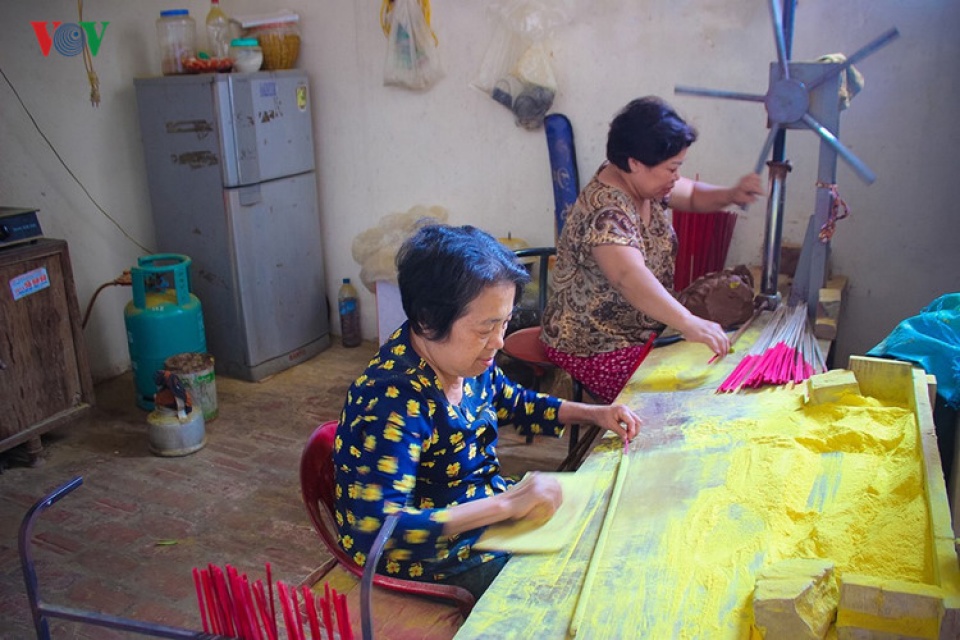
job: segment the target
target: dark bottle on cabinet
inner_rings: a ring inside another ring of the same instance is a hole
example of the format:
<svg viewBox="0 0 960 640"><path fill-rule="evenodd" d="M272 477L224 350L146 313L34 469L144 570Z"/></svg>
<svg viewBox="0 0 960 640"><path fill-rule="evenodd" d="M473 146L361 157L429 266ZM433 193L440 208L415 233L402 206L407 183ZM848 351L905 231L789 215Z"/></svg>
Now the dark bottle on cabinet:
<svg viewBox="0 0 960 640"><path fill-rule="evenodd" d="M361 330L357 291L350 282L350 278L344 278L338 294L338 303L342 343L344 347L358 347L361 343Z"/></svg>

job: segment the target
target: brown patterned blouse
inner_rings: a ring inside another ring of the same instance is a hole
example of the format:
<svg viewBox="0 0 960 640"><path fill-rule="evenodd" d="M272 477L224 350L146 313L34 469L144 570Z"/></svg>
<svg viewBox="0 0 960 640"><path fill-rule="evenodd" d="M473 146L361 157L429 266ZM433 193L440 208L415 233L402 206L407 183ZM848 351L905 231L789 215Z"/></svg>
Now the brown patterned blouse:
<svg viewBox="0 0 960 640"><path fill-rule="evenodd" d="M592 247L606 245L632 246L643 253L646 265L661 284L672 292L678 239L666 215L664 203L652 202L649 226L643 223L632 199L624 191L599 181L601 167L583 190L568 213L557 248L557 260L552 282L552 290L544 313L542 338L549 346L571 355L590 356L643 343L652 331L661 331L664 325L640 312L612 287L592 256Z"/></svg>

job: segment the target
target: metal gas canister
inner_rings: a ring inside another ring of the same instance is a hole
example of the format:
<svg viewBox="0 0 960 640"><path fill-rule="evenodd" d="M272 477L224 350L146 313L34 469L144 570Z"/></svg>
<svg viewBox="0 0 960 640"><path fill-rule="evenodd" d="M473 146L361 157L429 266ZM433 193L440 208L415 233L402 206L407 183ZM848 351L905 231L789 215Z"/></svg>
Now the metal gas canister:
<svg viewBox="0 0 960 640"><path fill-rule="evenodd" d="M166 371L158 371L154 377L155 382L158 388L155 397L155 408L148 416L148 439L150 451L155 455L172 457L188 455L202 448L206 444L205 421L199 406L195 406L191 394L185 387L177 374Z"/></svg>
<svg viewBox="0 0 960 640"><path fill-rule="evenodd" d="M150 451L155 455L165 457L176 457L185 456L195 452L204 447L206 443L204 418L198 408L194 408L191 414L181 415L175 410L164 407L158 407L148 414L148 442Z"/></svg>
<svg viewBox="0 0 960 640"><path fill-rule="evenodd" d="M128 346L134 375L137 405L148 411L154 409L155 373L165 368L165 359L177 354L189 352L206 353L206 344L201 301L191 292L189 270L192 261L188 256L177 254L156 254L138 258L138 266L131 269L133 299L127 304L124 312Z"/></svg>

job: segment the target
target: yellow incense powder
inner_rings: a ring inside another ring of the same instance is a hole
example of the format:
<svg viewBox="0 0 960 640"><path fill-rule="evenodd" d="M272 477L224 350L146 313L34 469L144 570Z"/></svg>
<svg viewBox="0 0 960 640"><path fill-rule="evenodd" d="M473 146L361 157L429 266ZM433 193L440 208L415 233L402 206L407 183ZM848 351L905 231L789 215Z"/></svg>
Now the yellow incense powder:
<svg viewBox="0 0 960 640"><path fill-rule="evenodd" d="M660 363L644 371L640 378L629 383L626 388L628 394L635 393L667 392L691 390L699 388L719 386L729 371L719 367L707 366L707 360L710 352L706 352L705 359L695 364L691 363L668 364Z"/></svg>
<svg viewBox="0 0 960 640"><path fill-rule="evenodd" d="M626 396L641 398L639 412L657 418L631 451L631 482L625 485L608 538L624 545L598 569L596 597L581 630L592 640L618 640L622 637L729 640L763 640L753 621L752 601L758 574L778 561L800 558L828 560L841 582L845 573L930 586L937 583L924 484L924 462L916 419L910 410L849 393L817 406L805 406L802 387L752 390L747 401L739 394L672 393L714 375L717 383L729 372L716 368L705 374L705 360L699 356L680 367L658 365L630 384ZM559 607L572 612L577 603L578 581L589 559L579 544L547 561L529 561L530 578L511 585L511 590L488 592L498 606L488 606L482 623L475 617L469 637L496 637L503 628L529 629L553 624L554 592L563 594ZM530 605L508 621L503 615L519 602ZM830 614L805 608L802 613L813 620ZM602 456L591 456L585 466L597 467ZM660 384L670 393L647 393ZM836 629L830 628L826 638L836 640Z"/></svg>
<svg viewBox="0 0 960 640"><path fill-rule="evenodd" d="M847 394L836 402L806 407L799 401L784 408L783 397L762 407L762 415L717 423L707 415L685 427L683 448L702 451L701 490L686 509L669 524L661 560L663 573L676 576L677 594L654 626L645 630L645 637L675 637L675 621L688 616L691 608L698 611L701 628L688 637L750 638L750 600L757 570L788 558L819 558L833 562L840 577L845 572L924 583L932 583L931 548L923 485L923 466L915 419L908 409L883 406L878 400ZM735 590L737 603L728 601Z"/></svg>

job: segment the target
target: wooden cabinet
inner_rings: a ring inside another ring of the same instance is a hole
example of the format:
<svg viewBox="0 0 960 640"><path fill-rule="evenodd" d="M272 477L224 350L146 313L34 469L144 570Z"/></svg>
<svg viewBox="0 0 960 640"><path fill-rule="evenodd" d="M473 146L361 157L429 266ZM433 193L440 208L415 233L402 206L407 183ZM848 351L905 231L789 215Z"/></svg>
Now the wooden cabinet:
<svg viewBox="0 0 960 640"><path fill-rule="evenodd" d="M40 239L34 243L0 249L0 452L26 442L32 456L40 453L40 435L74 419L91 408L94 402L93 386L83 339L79 309L67 244L64 240Z"/></svg>

